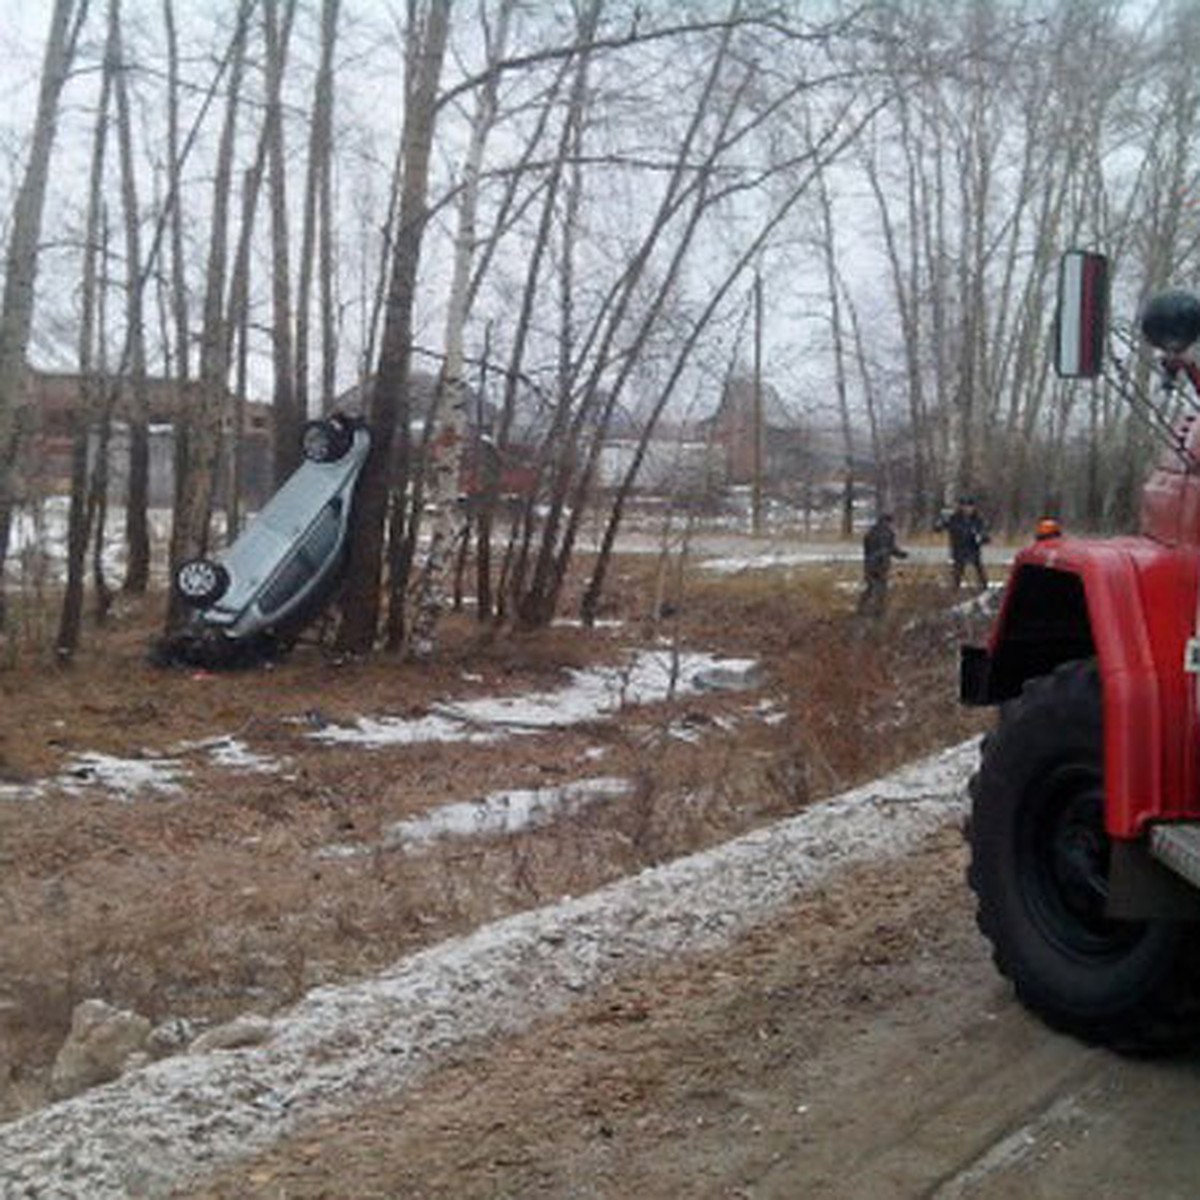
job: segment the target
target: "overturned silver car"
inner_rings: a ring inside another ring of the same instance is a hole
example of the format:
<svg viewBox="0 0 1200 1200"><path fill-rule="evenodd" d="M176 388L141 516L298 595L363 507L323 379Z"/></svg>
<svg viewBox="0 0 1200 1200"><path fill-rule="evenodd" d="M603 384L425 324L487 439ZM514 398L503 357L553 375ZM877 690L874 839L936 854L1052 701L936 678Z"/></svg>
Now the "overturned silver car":
<svg viewBox="0 0 1200 1200"><path fill-rule="evenodd" d="M179 597L193 610L184 627L157 642L152 657L161 664L183 664L210 667L243 666L277 657L292 646L302 630L325 610L341 578L346 555L354 492L370 448L370 436L363 422L339 415L305 424L302 445L304 461L228 548L211 556L186 560L176 568L173 584Z"/></svg>

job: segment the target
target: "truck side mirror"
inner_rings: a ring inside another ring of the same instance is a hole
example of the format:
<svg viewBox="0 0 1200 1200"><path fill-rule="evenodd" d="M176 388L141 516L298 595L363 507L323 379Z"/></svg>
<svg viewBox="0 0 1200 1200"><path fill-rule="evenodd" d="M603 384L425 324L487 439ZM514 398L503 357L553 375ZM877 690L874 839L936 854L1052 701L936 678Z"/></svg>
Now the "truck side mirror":
<svg viewBox="0 0 1200 1200"><path fill-rule="evenodd" d="M1065 378L1094 378L1102 373L1107 323L1109 262L1105 255L1089 251L1073 250L1063 254L1060 265L1057 308L1054 332L1056 372Z"/></svg>

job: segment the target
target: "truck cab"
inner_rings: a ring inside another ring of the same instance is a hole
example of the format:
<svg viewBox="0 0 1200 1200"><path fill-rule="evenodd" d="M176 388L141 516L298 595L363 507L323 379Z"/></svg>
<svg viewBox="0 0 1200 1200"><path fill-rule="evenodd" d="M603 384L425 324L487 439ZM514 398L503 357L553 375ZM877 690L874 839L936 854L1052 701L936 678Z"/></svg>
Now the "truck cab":
<svg viewBox="0 0 1200 1200"><path fill-rule="evenodd" d="M1200 1036L1199 988L1183 984L1200 973L1200 727L1197 699L1197 603L1200 592L1200 422L1185 419L1166 444L1145 486L1138 534L1104 539L1074 538L1049 521L1015 559L987 645L962 648L960 697L968 704L999 705L998 726L982 745L980 769L971 780L969 881L976 895L978 924L993 946L995 961L1026 1003L1056 1027L1105 1044L1141 1049ZM1060 282L1056 364L1061 375L1086 378L1102 373L1108 263L1099 255L1075 251L1064 258ZM1164 378L1200 397L1200 372L1188 351L1200 336L1200 299L1170 291L1150 299L1139 316L1142 334L1158 353Z"/></svg>

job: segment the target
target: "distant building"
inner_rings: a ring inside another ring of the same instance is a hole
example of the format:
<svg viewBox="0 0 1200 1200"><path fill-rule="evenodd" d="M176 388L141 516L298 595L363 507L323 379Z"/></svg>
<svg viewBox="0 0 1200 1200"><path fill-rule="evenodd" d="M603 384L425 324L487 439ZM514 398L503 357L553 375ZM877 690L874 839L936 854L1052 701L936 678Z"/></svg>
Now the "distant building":
<svg viewBox="0 0 1200 1200"><path fill-rule="evenodd" d="M697 495L707 493L715 484L724 482L724 462L719 450L706 442L676 438L652 438L646 445L636 478L636 491L649 493ZM639 441L631 438L615 438L605 441L601 451L598 466L598 480L602 488L615 488L620 486L628 474L638 450Z"/></svg>
<svg viewBox="0 0 1200 1200"><path fill-rule="evenodd" d="M493 437L500 411L468 385L466 444L464 452L460 483L462 494L468 497L478 496L487 488L494 487L499 497L509 500L527 496L536 488L538 478L532 446L510 442L500 454ZM410 434L415 447L423 440L425 423L432 409L438 382L438 375L414 370L410 376ZM356 416L364 414L374 379L373 375L336 396L330 410Z"/></svg>
<svg viewBox="0 0 1200 1200"><path fill-rule="evenodd" d="M78 374L27 369L23 382L20 408L24 434L20 471L24 478L24 491L59 495L69 491L74 419L83 401L83 380ZM153 507L169 507L173 501L175 427L181 408L194 400L200 384L151 377L147 381L150 441L149 503ZM249 508L259 507L271 493L272 475L271 446L272 441L271 406L247 401L244 407L244 426L240 441L242 461L242 500ZM109 456L110 500L123 502L128 488L129 436L132 397L129 379L118 380L112 416ZM223 424L222 471L227 470L234 446L234 397L226 394ZM99 421L93 419L90 439L94 455ZM226 494L225 483L219 479L217 494L218 505Z"/></svg>
<svg viewBox="0 0 1200 1200"><path fill-rule="evenodd" d="M724 460L725 484L742 485L753 483L758 470L763 482L791 483L808 469L809 437L804 427L788 412L775 388L769 384L762 384L761 412L757 411L754 380L745 376L734 376L726 382L716 413L697 424L699 435L721 451ZM756 433L761 439L761 451L756 451Z"/></svg>
<svg viewBox="0 0 1200 1200"><path fill-rule="evenodd" d="M420 438L424 423L432 408L438 382L438 375L414 370L410 375L409 400L411 423L414 439ZM329 410L361 417L366 412L370 394L375 382L375 376L371 375L348 388L335 397ZM476 390L468 385L468 424L470 428L491 432L498 414L495 407L480 396Z"/></svg>

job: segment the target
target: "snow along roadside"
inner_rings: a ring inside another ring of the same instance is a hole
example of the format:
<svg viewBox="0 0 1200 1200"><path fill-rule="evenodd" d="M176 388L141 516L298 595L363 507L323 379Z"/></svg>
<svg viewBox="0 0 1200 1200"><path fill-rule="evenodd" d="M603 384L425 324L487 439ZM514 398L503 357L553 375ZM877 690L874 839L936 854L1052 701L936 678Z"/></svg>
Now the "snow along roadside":
<svg viewBox="0 0 1200 1200"><path fill-rule="evenodd" d="M249 1049L187 1053L133 1071L114 1082L0 1127L0 1195L118 1197L161 1194L262 1148L317 1116L409 1085L467 1039L527 1029L541 1018L564 1009L581 994L662 959L718 947L781 910L801 891L848 864L899 856L961 813L965 781L977 758L974 739L731 842L632 876L591 894L507 918L408 957L368 982L318 988L275 1019L269 1042Z"/></svg>

